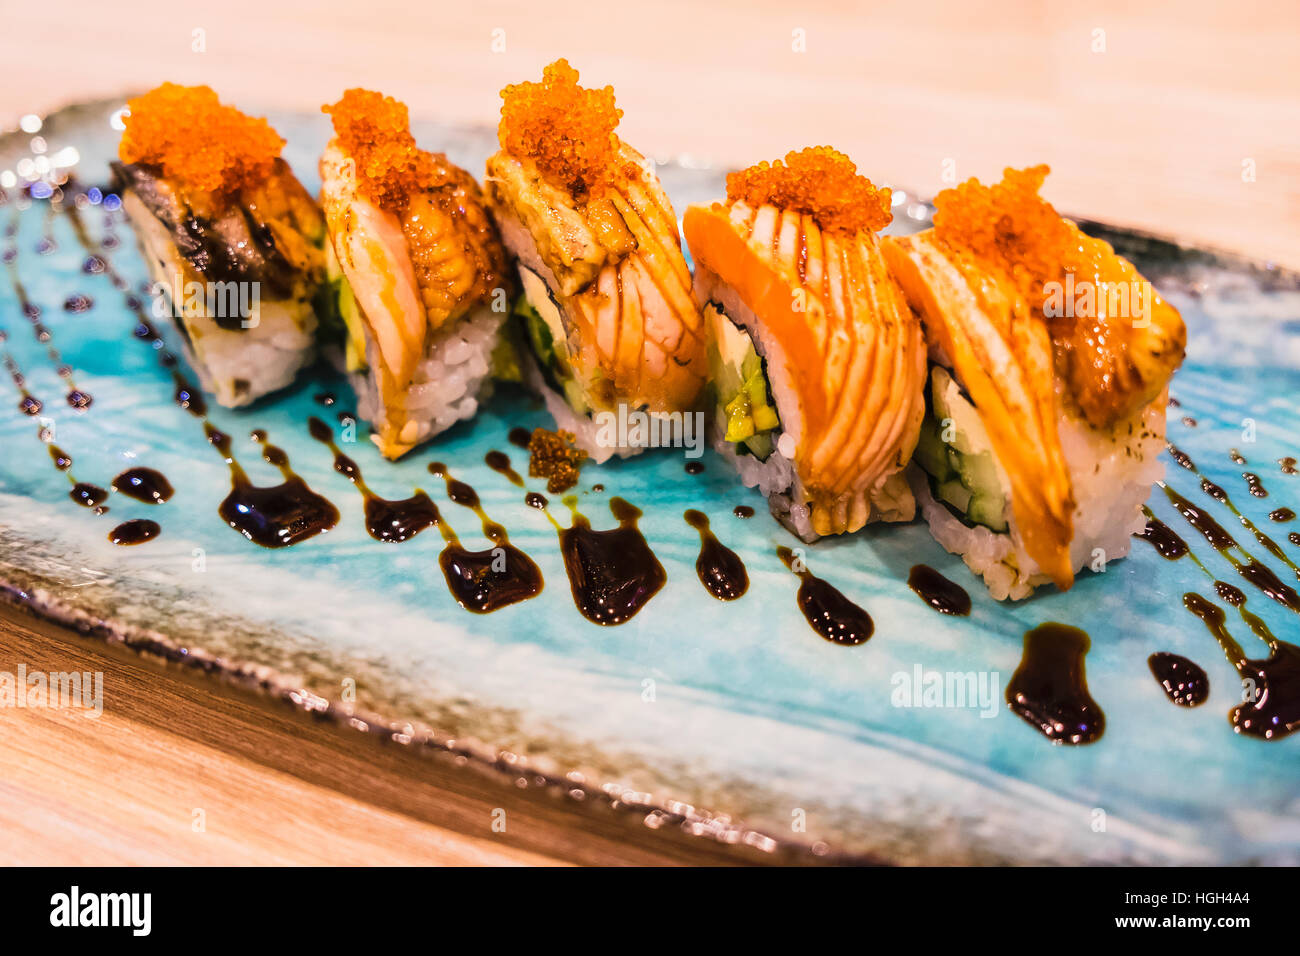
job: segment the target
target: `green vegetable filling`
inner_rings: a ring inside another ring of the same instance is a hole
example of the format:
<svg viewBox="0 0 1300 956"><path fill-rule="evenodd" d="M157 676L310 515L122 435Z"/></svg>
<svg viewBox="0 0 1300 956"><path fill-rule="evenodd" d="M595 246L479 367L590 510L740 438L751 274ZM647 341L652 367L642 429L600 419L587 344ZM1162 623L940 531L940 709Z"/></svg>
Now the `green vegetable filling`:
<svg viewBox="0 0 1300 956"><path fill-rule="evenodd" d="M732 322L717 304L708 307L715 313L712 317L715 332L710 343L709 354L712 386L719 419L725 423L724 440L738 445L737 451L749 453L764 461L772 452L780 422L765 371L765 362L757 353L750 334Z"/></svg>
<svg viewBox="0 0 1300 956"><path fill-rule="evenodd" d="M985 430L977 412L945 369L936 366L932 374L927 414L922 424L914 459L928 475L932 495L969 523L981 525L999 533L1007 531L1007 495Z"/></svg>

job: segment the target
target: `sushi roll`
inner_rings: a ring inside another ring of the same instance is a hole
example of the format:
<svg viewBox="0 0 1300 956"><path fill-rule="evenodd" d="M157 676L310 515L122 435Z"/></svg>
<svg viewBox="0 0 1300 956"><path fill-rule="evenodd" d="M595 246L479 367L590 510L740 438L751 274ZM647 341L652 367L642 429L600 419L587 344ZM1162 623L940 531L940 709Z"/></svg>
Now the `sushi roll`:
<svg viewBox="0 0 1300 956"><path fill-rule="evenodd" d="M916 452L913 487L935 539L982 577L994 599L1023 598L1044 582L1068 590L1080 569L1104 570L1106 562L1127 556L1132 534L1143 527L1142 506L1162 472L1168 382L1183 358L1187 332L1177 311L1157 295L1136 269L1104 242L1085 235L1038 195L1049 168L1007 169L1002 182L990 187L973 180L938 194L933 228L912 237L886 239L885 251L892 270L924 324L932 363L927 389L928 412Z"/></svg>
<svg viewBox="0 0 1300 956"><path fill-rule="evenodd" d="M320 209L279 154L285 142L267 122L220 103L213 89L165 84L128 102L114 175L160 300L169 310L204 389L226 407L242 406L291 383L298 371L314 360L317 322L312 303L325 278L325 228Z"/></svg>
<svg viewBox="0 0 1300 956"><path fill-rule="evenodd" d="M504 88L499 133L500 151L487 160L485 189L507 249L518 259L523 296L517 309L527 345L528 380L543 396L559 427L573 433L595 462L639 452L643 446L631 430L606 427L614 418L629 421L631 411L672 421L694 410L706 379L704 325L691 295L691 274L682 253L676 215L649 162L615 134L620 117L611 88L586 89L578 85L579 75L563 58L545 68L542 82L526 82Z"/></svg>
<svg viewBox="0 0 1300 956"><path fill-rule="evenodd" d="M855 531L872 521L912 520L916 506L903 471L914 450L925 409L926 354L921 326L887 269L877 233L891 221L889 188L877 189L842 152L817 146L727 176L727 202L692 206L685 212L684 229L695 267L695 295L709 329L710 380L717 448L735 464L745 484L763 492L774 515L804 540Z"/></svg>
<svg viewBox="0 0 1300 956"><path fill-rule="evenodd" d="M460 420L472 417L490 380L492 353L509 310L512 285L507 277L505 253L474 178L442 155L418 149L410 132L407 106L388 96L361 89L349 89L339 102L322 108L331 116L335 133L320 160L321 196L329 237L327 261L331 299L329 330L358 396L358 414L372 425L372 439L386 458L395 459Z"/></svg>

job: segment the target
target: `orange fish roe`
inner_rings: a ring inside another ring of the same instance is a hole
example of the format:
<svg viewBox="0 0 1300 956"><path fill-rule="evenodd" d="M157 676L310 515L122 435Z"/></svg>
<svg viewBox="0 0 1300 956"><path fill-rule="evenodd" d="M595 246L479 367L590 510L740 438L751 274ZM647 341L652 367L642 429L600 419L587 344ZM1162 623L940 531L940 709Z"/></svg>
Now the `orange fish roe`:
<svg viewBox="0 0 1300 956"><path fill-rule="evenodd" d="M941 191L935 200L935 233L940 240L979 259L998 266L1014 277L1033 303L1041 299L1043 283L1057 279L1071 266L1071 231L1054 208L1038 195L1049 169L1046 164L1020 170L1006 168L1001 183L986 187L973 178L957 187Z"/></svg>
<svg viewBox="0 0 1300 956"><path fill-rule="evenodd" d="M232 106L221 105L215 92L207 86L188 87L166 82L155 89L126 103L130 114L123 117L125 128L119 147L119 158L125 163L154 165L161 169L162 176L190 191L227 194L262 182L270 174L285 142L265 119L248 116Z"/></svg>
<svg viewBox="0 0 1300 956"><path fill-rule="evenodd" d="M614 90L609 86L599 89L586 89L578 85L579 75L564 58L545 67L541 83L525 82L503 88L499 141L503 150L514 156L532 159L546 178L573 194L582 194L595 190L613 171L620 144L614 132L623 113L615 107Z"/></svg>
<svg viewBox="0 0 1300 956"><path fill-rule="evenodd" d="M752 207L771 204L783 210L797 211L811 216L823 230L852 234L864 230L875 232L882 229L892 221L890 188L878 189L868 178L857 173L855 164L845 155L828 146L821 146L788 153L783 161L763 162L744 170L729 174L727 178L727 197L730 202L742 201Z"/></svg>
<svg viewBox="0 0 1300 956"><path fill-rule="evenodd" d="M343 151L355 161L359 188L365 197L389 212L403 212L412 193L440 186L446 180L445 171L441 174L433 155L418 148L409 130L409 112L407 106L396 99L366 89L355 88L346 90L341 100L332 106L323 106L322 111L330 115Z"/></svg>

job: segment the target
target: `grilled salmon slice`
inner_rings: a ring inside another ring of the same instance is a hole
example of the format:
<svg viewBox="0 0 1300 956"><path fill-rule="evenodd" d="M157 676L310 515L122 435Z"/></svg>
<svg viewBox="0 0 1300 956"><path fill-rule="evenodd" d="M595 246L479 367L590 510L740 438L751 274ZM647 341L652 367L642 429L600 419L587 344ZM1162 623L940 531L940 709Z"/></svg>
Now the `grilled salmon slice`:
<svg viewBox="0 0 1300 956"><path fill-rule="evenodd" d="M688 208L683 226L699 275L731 288L749 314L748 332L766 356L768 377L780 412L786 454L792 461L811 512L812 528L818 536L854 531L878 516L882 500L896 501L902 485L901 472L914 450L925 409L926 354L921 326L886 267L879 239L863 220L827 208L836 195L792 196L786 209L775 201L753 205L741 199ZM852 165L841 153L812 151L788 156L784 176L812 176L843 163L854 176ZM879 201L873 189L861 202Z"/></svg>

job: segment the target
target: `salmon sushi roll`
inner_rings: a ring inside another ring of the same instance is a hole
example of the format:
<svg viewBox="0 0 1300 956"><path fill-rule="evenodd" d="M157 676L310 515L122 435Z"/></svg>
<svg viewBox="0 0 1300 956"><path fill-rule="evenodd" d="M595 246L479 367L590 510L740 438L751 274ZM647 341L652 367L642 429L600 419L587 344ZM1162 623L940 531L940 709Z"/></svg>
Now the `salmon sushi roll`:
<svg viewBox="0 0 1300 956"><path fill-rule="evenodd" d="M727 176L727 202L689 207L683 227L695 266L695 295L708 327L711 391L719 450L735 464L746 485L760 489L778 519L804 540L856 531L872 521L905 521L914 518L915 503L903 471L913 453L925 409L926 354L921 326L887 269L878 232L891 222L889 188L877 189L842 152L817 146Z"/></svg>
<svg viewBox="0 0 1300 956"><path fill-rule="evenodd" d="M475 179L441 154L419 149L410 133L408 107L391 97L363 89L349 89L339 102L322 108L331 116L335 133L320 160L323 205L329 238L327 260L332 302L331 334L358 397L358 414L372 426L371 438L386 458L395 459L459 421L473 417L490 382L492 355L508 312L513 285L506 272L506 256Z"/></svg>
<svg viewBox="0 0 1300 956"><path fill-rule="evenodd" d="M598 461L643 450L636 437L606 426L612 416L634 412L675 421L696 408L706 377L705 336L702 319L691 295L691 275L682 252L676 214L650 163L615 133L620 117L611 88L587 89L578 85L579 74L562 59L545 68L542 81L516 84L504 89L499 132L500 151L487 160L485 189L507 249L518 259L523 295L517 310L527 347L529 380L542 394L559 427L575 433L579 445Z"/></svg>
<svg viewBox="0 0 1300 956"><path fill-rule="evenodd" d="M1085 235L1038 195L1049 168L1042 166L1024 170L1007 169L1002 182L989 187L973 180L938 194L933 228L912 237L886 239L885 251L892 270L924 324L932 360L927 390L928 411L914 460L913 487L934 537L984 579L994 599L1022 599L1044 582L1068 590L1080 569L1104 570L1106 562L1127 556L1133 534L1144 526L1142 506L1162 472L1168 382L1182 361L1187 334L1180 316L1132 266L1103 241Z"/></svg>
<svg viewBox="0 0 1300 956"><path fill-rule="evenodd" d="M267 122L220 103L213 89L165 84L128 102L114 177L152 278L157 301L168 306L188 360L205 388L222 406L239 407L290 384L299 370L314 360L317 323L313 302L325 278L325 226L319 207L280 156L284 141Z"/></svg>

